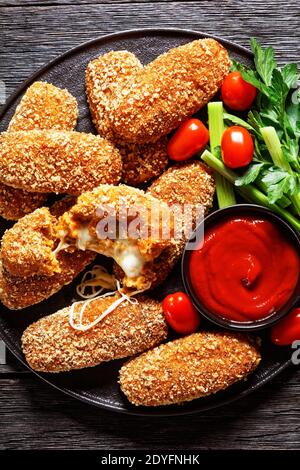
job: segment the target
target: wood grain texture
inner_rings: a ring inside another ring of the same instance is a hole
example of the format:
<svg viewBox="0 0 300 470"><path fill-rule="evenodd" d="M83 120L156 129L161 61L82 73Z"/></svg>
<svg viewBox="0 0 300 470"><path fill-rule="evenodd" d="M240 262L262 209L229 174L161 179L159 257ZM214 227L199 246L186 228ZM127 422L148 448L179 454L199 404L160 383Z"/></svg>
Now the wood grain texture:
<svg viewBox="0 0 300 470"><path fill-rule="evenodd" d="M300 371L291 369L249 397L224 408L200 415L170 419L153 419L118 415L89 407L67 397L43 384L8 356L8 364L0 366L0 448L18 449L55 448L84 449L88 448L113 449L233 449L300 449ZM280 63L299 60L299 32L300 4L298 0L288 0L284 2L269 0L240 1L242 0L184 2L176 1L131 2L126 0L105 1L82 0L74 2L70 0L58 1L28 0L0 0L0 80L4 80L8 95L35 70L61 53L87 40L112 32L141 27L179 27L199 30L233 40L242 45L249 46L249 37L255 36L264 44L274 45Z"/></svg>
<svg viewBox="0 0 300 470"><path fill-rule="evenodd" d="M0 78L5 82L8 95L31 73L57 55L82 42L105 34L127 29L147 27L179 27L200 30L237 41L241 45L248 46L250 36L257 36L263 43L276 46L278 57L282 63L287 60L299 61L299 29L300 3L296 0L289 0L283 14L281 2L276 2L257 0L252 2L236 0L223 1L221 9L216 5L220 2L208 1L197 2L133 3L84 4L75 6L66 4L47 6L5 7L1 8L0 21L0 29L2 37L0 48L1 63Z"/></svg>
<svg viewBox="0 0 300 470"><path fill-rule="evenodd" d="M1 433L5 438L0 440L0 446L11 449L53 448L92 449L177 449L229 449L233 448L244 449L254 448L275 449L291 449L300 448L300 411L297 402L300 393L299 374L286 371L282 376L255 393L247 399L226 407L221 410L198 415L175 418L146 418L118 415L82 405L71 398L66 397L37 380L30 377L21 379L6 379L1 381L1 404L0 411Z"/></svg>

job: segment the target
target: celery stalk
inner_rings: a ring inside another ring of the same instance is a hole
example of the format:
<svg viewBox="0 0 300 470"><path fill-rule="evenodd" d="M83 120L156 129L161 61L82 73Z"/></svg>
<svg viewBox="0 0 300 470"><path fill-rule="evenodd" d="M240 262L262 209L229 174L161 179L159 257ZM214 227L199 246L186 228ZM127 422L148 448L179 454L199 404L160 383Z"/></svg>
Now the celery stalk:
<svg viewBox="0 0 300 470"><path fill-rule="evenodd" d="M239 193L249 202L262 205L272 210L279 215L284 218L298 231L300 231L300 221L289 212L276 204L270 204L266 195L262 193L259 189L254 186L250 184L246 186L236 187ZM202 160L209 166L214 170L220 174L225 178L232 184L234 185L236 180L238 177L234 172L226 167L223 162L216 158L213 154L206 150L201 156Z"/></svg>
<svg viewBox="0 0 300 470"><path fill-rule="evenodd" d="M210 139L210 147L212 152L214 152L215 148L221 145L221 139L224 131L223 112L223 102L212 102L208 104L208 120ZM232 186L226 179L216 172L215 174L216 186L216 190L219 208L221 208L236 204L236 200L234 195L234 191Z"/></svg>
<svg viewBox="0 0 300 470"><path fill-rule="evenodd" d="M285 159L282 151L281 144L276 131L274 127L269 126L269 127L260 128L261 134L265 142L269 152L275 165L291 173L292 171L289 162Z"/></svg>
<svg viewBox="0 0 300 470"><path fill-rule="evenodd" d="M273 161L275 165L284 170L292 174L293 171L289 163L284 156L282 149L281 144L276 131L274 127L270 126L259 129L264 140ZM290 197L298 215L300 215L300 193L297 194Z"/></svg>

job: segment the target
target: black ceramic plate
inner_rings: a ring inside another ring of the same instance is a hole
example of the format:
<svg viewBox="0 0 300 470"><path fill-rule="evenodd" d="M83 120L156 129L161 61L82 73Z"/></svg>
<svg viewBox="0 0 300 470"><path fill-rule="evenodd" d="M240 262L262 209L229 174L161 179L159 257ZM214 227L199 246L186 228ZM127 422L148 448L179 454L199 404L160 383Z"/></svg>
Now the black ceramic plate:
<svg viewBox="0 0 300 470"><path fill-rule="evenodd" d="M40 378L63 392L87 403L100 407L124 413L153 416L158 415L176 415L198 412L218 407L250 393L278 374L290 364L290 351L273 347L266 336L263 340L262 355L263 359L259 369L246 381L208 398L200 399L184 405L150 409L132 407L120 392L118 385L118 372L123 361L110 362L91 369L55 375L37 374ZM160 54L172 48L196 39L206 37L204 33L175 29L143 29L141 30L127 31L106 36L83 44L55 59L27 80L7 102L0 115L2 132L6 129L18 103L28 85L37 80L48 81L60 87L68 89L78 100L80 112L79 116L78 131L94 132L86 102L84 80L86 66L90 60L110 50L128 50L136 54L142 63L146 64ZM60 292L41 304L21 311L10 311L2 306L0 318L0 336L14 355L25 364L20 345L21 334L25 327L45 314L50 314L71 303L74 298L76 280L72 285L66 287ZM154 294L159 300L168 293L182 288L179 267L177 267L166 282ZM229 51L232 57L244 63L251 64L252 56L247 50L231 42L219 39ZM9 225L1 221L0 226L1 234Z"/></svg>

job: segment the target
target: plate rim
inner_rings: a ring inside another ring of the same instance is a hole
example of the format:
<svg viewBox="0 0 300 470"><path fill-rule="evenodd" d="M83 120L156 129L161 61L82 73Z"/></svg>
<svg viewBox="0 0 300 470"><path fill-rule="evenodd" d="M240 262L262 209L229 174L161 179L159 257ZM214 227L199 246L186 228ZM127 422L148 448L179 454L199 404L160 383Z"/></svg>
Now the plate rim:
<svg viewBox="0 0 300 470"><path fill-rule="evenodd" d="M225 406L245 397L266 384L286 369L292 365L291 359L287 360L256 384L230 397L225 397L215 404L209 404L199 409L174 409L168 413L168 407L153 410L151 407L147 408L119 408L115 405L107 403L98 403L91 397L86 397L77 392L64 387L59 386L53 383L45 376L33 370L26 362L15 345L2 329L0 329L0 339L2 339L9 350L26 368L45 383L68 396L87 404L109 411L126 415L150 417L172 417L197 414L202 413ZM26 88L45 72L68 57L85 49L96 44L107 41L124 37L133 37L139 35L162 35L167 33L177 35L183 35L201 38L211 38L215 39L231 49L246 56L250 59L253 59L253 54L249 49L230 40L211 34L191 29L177 28L152 28L137 28L106 34L79 44L58 55L53 59L35 71L26 79L11 93L6 101L0 108L0 120L2 119L11 106Z"/></svg>

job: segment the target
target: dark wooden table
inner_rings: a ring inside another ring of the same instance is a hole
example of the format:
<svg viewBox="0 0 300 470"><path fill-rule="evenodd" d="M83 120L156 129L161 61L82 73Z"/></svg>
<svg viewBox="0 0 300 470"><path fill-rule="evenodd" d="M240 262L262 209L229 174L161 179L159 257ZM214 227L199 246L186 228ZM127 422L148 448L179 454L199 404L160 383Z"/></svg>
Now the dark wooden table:
<svg viewBox="0 0 300 470"><path fill-rule="evenodd" d="M86 406L48 387L22 368L8 356L6 365L0 365L0 448L19 449L55 448L82 449L234 449L300 449L300 370L288 370L275 380L246 399L221 409L192 417L149 419L118 415ZM156 1L152 2L117 0L99 2L91 0L72 1L12 0L0 0L0 47L1 53L0 78L6 85L7 96L36 69L59 54L84 41L112 32L141 27L181 27L203 31L233 40L247 47L249 37L256 36L262 43L275 46L279 62L299 61L300 44L300 0L254 0L200 1L185 2L177 1Z"/></svg>

